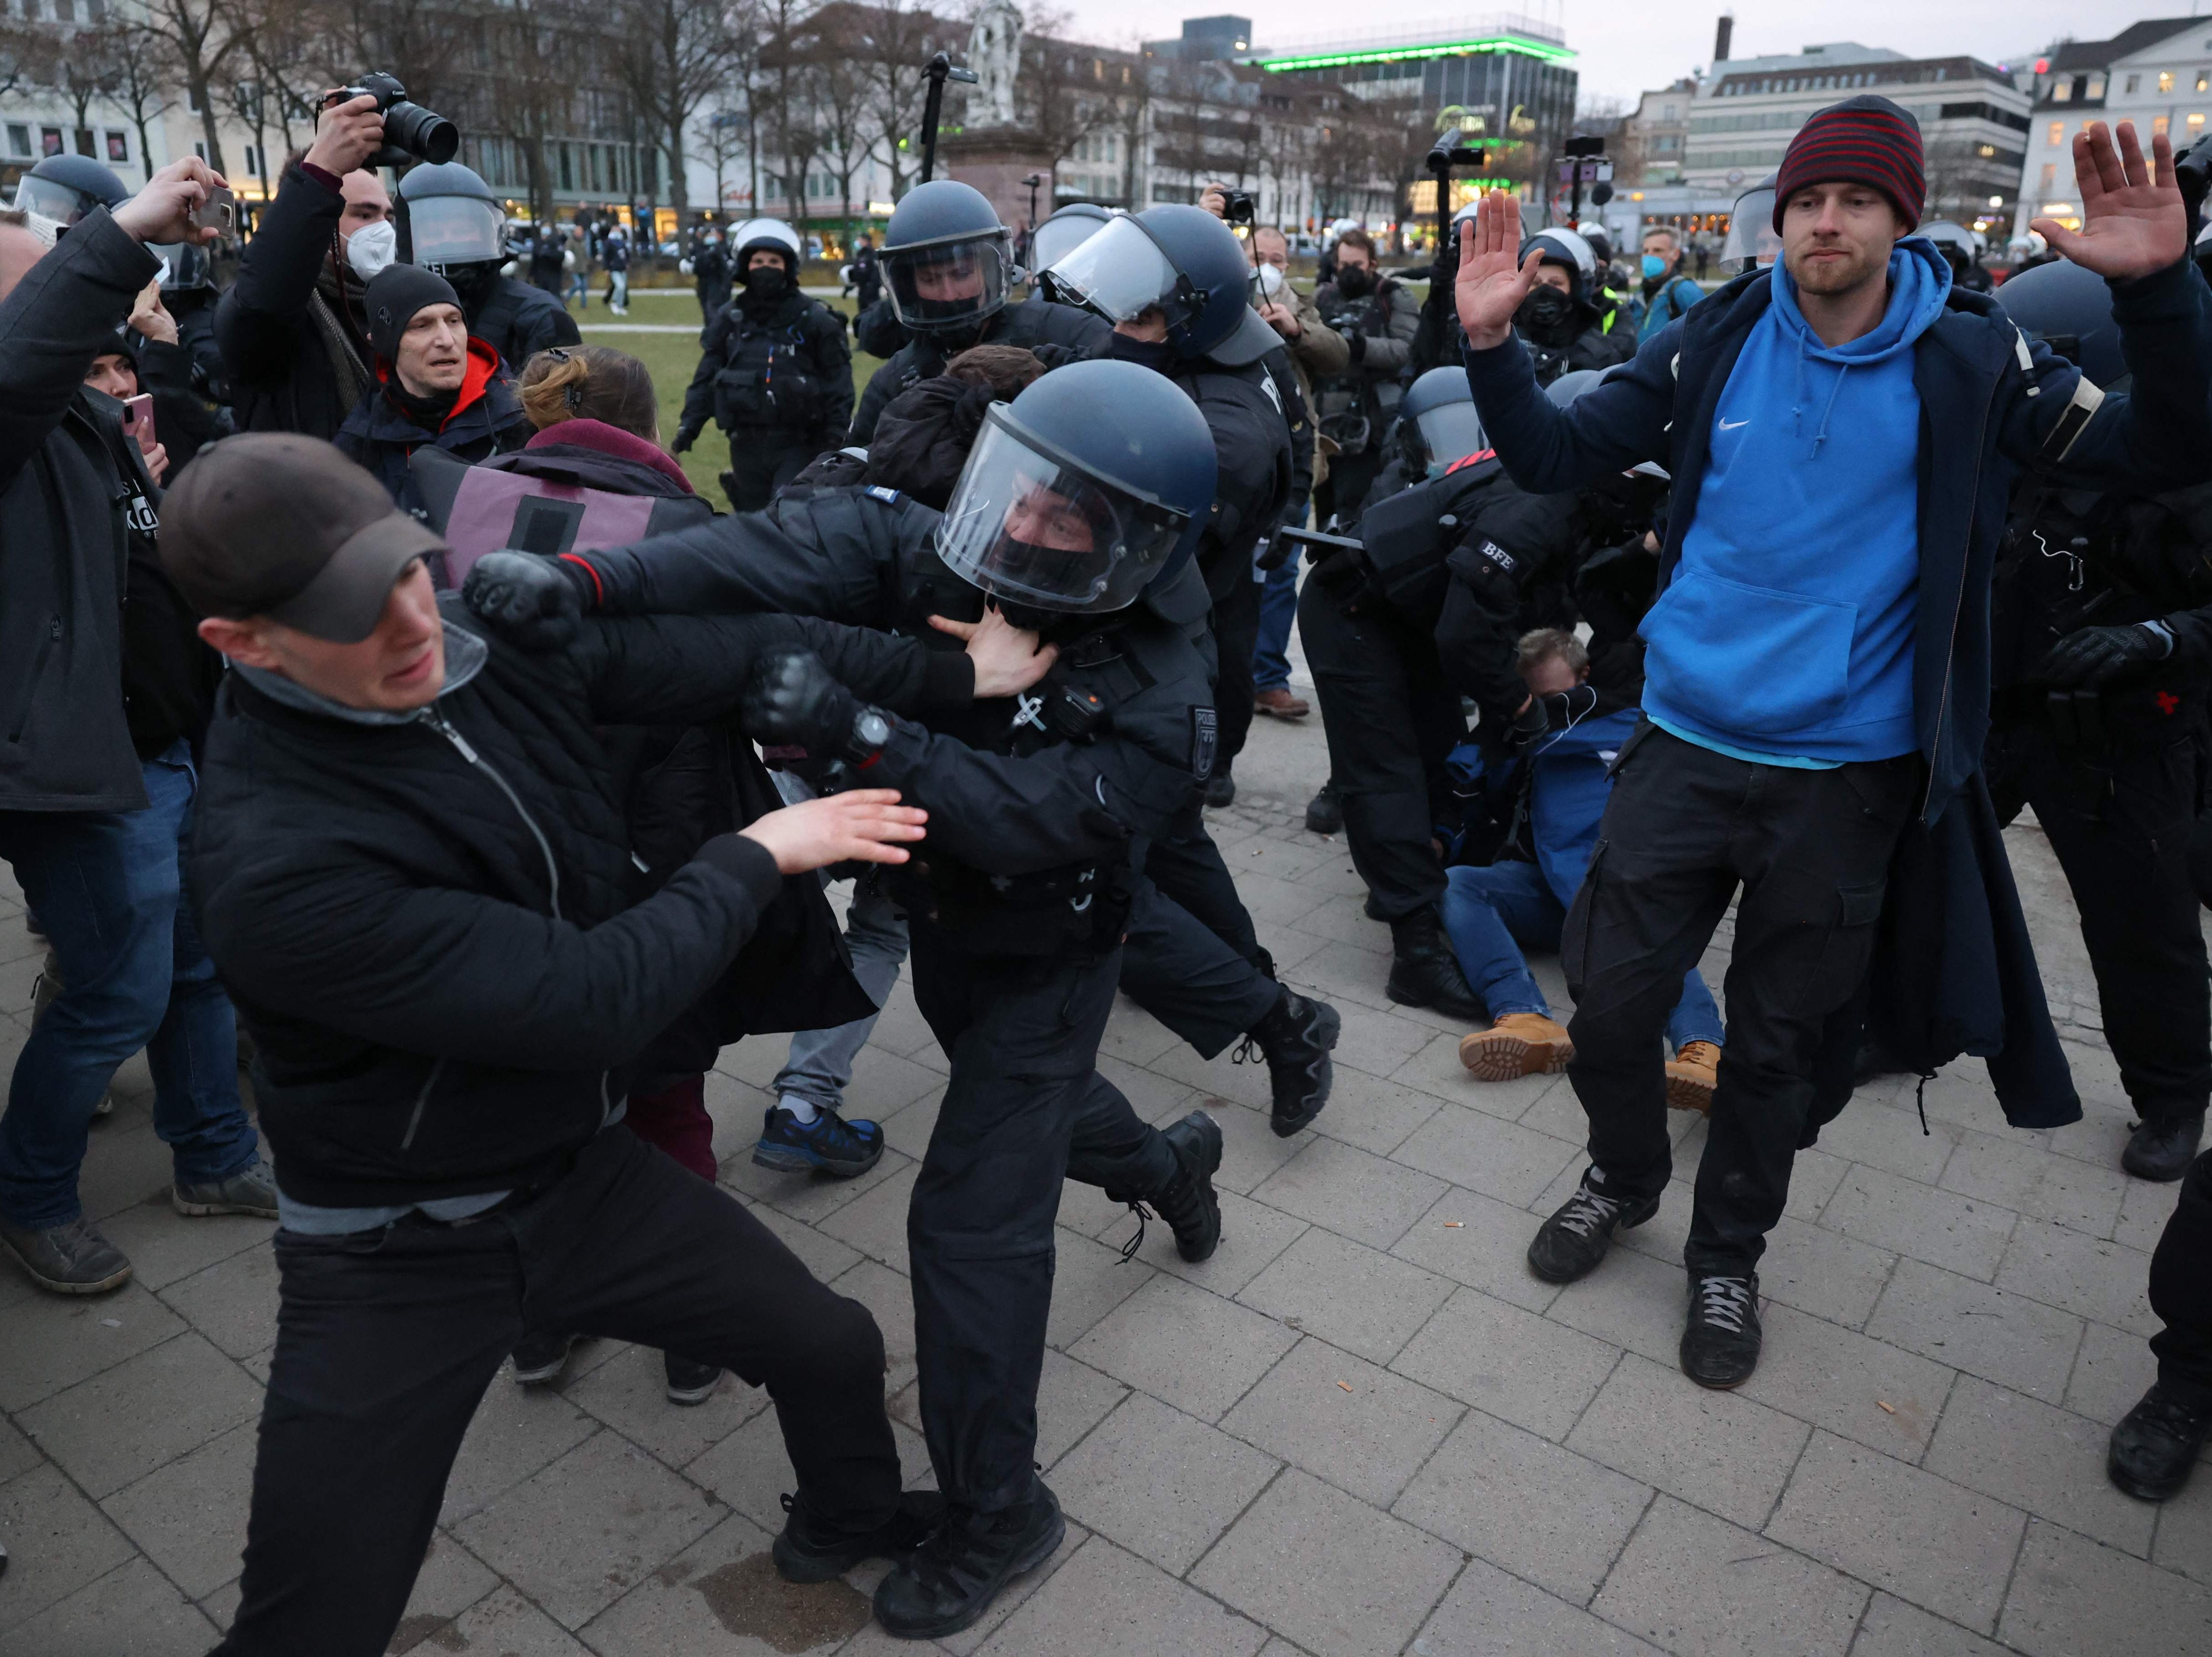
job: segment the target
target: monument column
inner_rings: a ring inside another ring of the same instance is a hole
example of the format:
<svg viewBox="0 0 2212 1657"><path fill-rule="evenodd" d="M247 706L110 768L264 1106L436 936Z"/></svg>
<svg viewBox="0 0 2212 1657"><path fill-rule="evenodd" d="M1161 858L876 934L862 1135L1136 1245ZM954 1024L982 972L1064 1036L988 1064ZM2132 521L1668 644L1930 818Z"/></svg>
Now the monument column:
<svg viewBox="0 0 2212 1657"><path fill-rule="evenodd" d="M1038 217L1048 216L1053 207L1052 177L1055 157L1047 139L1019 121L1016 94L1024 19L1012 0L991 0L975 15L965 65L975 72L977 83L968 94L963 130L941 136L938 143L945 174L977 188L1018 236L1030 228L1030 192L1026 179L1042 173L1047 181L1036 192Z"/></svg>

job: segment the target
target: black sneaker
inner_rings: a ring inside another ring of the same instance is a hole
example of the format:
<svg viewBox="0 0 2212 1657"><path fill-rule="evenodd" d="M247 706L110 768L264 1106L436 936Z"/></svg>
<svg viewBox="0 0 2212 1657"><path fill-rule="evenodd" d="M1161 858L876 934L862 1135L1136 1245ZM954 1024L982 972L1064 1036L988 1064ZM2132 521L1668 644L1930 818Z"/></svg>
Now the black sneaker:
<svg viewBox="0 0 2212 1657"><path fill-rule="evenodd" d="M1272 1129L1278 1136L1290 1137L1310 1124L1327 1105L1333 1086L1333 1062L1329 1055L1340 1034L1341 1017L1330 1004L1301 996L1285 987L1275 1006L1232 1054L1233 1063L1246 1063L1254 1056L1263 1057L1270 1072Z"/></svg>
<svg viewBox="0 0 2212 1657"><path fill-rule="evenodd" d="M1308 832L1324 836L1333 836L1343 832L1344 819L1341 801L1333 778L1322 784L1309 805L1305 817L1305 826Z"/></svg>
<svg viewBox="0 0 2212 1657"><path fill-rule="evenodd" d="M810 1513L802 1496L787 1493L779 1499L787 1516L785 1526L772 1543L771 1555L778 1574L789 1582L808 1584L827 1581L867 1559L880 1557L902 1560L924 1542L944 1515L945 1502L936 1490L902 1492L896 1512L882 1526L857 1535L830 1527Z"/></svg>
<svg viewBox="0 0 2212 1657"><path fill-rule="evenodd" d="M918 1639L941 1637L969 1627L984 1614L1007 1581L1048 1561L1065 1537L1065 1521L1053 1492L1038 1479L1032 1500L1018 1507L988 1514L948 1507L941 1522L917 1550L887 1574L875 1593L873 1608L878 1621L895 1638Z"/></svg>
<svg viewBox="0 0 2212 1657"><path fill-rule="evenodd" d="M1213 771L1204 786L1204 803L1208 807L1223 808L1233 804L1237 795L1237 789L1229 765L1224 763Z"/></svg>
<svg viewBox="0 0 2212 1657"><path fill-rule="evenodd" d="M130 1279L132 1269L128 1258L82 1215L59 1226L30 1230L0 1222L0 1240L36 1284L52 1293L70 1295L95 1295L118 1288Z"/></svg>
<svg viewBox="0 0 2212 1657"><path fill-rule="evenodd" d="M672 1352L664 1352L665 1392L671 1403L685 1406L697 1405L707 1400L716 1391L722 1372L719 1367L686 1359Z"/></svg>
<svg viewBox="0 0 2212 1657"><path fill-rule="evenodd" d="M1486 1022L1485 1008L1468 984L1434 905L1427 905L1391 921L1394 957L1384 993L1399 1004L1428 1008L1468 1022Z"/></svg>
<svg viewBox="0 0 2212 1657"><path fill-rule="evenodd" d="M822 1172L842 1178L854 1178L872 1168L883 1154L884 1141L880 1126L864 1118L848 1122L835 1110L818 1106L814 1120L802 1124L793 1112L779 1104L767 1107L763 1130L750 1157L755 1165L782 1172Z"/></svg>
<svg viewBox="0 0 2212 1657"><path fill-rule="evenodd" d="M1174 1231L1180 1256L1188 1262L1201 1263L1217 1250L1220 1234L1220 1204L1211 1179L1223 1161L1224 1138L1218 1124L1206 1112L1194 1112L1162 1131L1175 1151L1178 1173L1152 1200L1155 1209Z"/></svg>
<svg viewBox="0 0 2212 1657"><path fill-rule="evenodd" d="M1632 1228L1655 1215L1660 1203L1656 1196L1632 1204L1601 1195L1585 1183L1542 1225L1528 1249L1527 1258L1532 1270L1543 1281L1566 1284L1586 1276L1604 1258L1616 1230Z"/></svg>
<svg viewBox="0 0 2212 1657"><path fill-rule="evenodd" d="M1757 1309L1758 1282L1756 1272L1738 1276L1691 1273L1688 1319L1679 1350L1683 1373L1701 1386L1720 1390L1733 1389L1749 1379L1758 1364L1763 1337Z"/></svg>
<svg viewBox="0 0 2212 1657"><path fill-rule="evenodd" d="M2149 1502L2164 1502L2178 1493L2187 1482L2212 1431L2212 1406L2194 1404L2155 1383L2112 1433L2108 1451L2107 1472L2112 1483L2128 1495Z"/></svg>
<svg viewBox="0 0 2212 1657"><path fill-rule="evenodd" d="M514 1378L519 1385L532 1387L550 1386L558 1381L566 1368L570 1352L578 1337L573 1331L557 1331L526 1334L513 1350Z"/></svg>
<svg viewBox="0 0 2212 1657"><path fill-rule="evenodd" d="M2162 1183L2179 1180L2197 1157L2204 1131L2206 1114L2202 1111L2144 1122L2137 1124L2122 1155L2122 1167L2126 1173L2139 1179Z"/></svg>

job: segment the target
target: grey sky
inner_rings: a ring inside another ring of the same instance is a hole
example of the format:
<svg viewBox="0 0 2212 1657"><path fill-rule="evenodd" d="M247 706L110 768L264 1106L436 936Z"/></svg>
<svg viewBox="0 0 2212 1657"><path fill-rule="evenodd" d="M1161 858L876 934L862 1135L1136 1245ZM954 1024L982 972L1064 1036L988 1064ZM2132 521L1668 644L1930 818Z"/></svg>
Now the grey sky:
<svg viewBox="0 0 2212 1657"><path fill-rule="evenodd" d="M1437 0L1267 0L1267 3L1176 3L1176 0L1066 0L1079 36L1115 46L1177 34L1183 17L1224 12L1254 16L1260 45L1301 45L1363 32L1395 33L1443 17L1474 18L1510 10L1560 18L1569 46L1577 52L1583 93L1627 99L1709 61L1720 3L1684 5L1678 0L1508 0L1495 5L1475 0L1457 12ZM2188 14L2191 0L2156 6L2096 7L2083 0L1966 0L1966 3L1931 3L1929 0L1737 0L1735 58L1796 51L1806 44L1850 40L1924 57L1965 52L1992 62L2032 53L2057 37L2106 38L2138 18Z"/></svg>

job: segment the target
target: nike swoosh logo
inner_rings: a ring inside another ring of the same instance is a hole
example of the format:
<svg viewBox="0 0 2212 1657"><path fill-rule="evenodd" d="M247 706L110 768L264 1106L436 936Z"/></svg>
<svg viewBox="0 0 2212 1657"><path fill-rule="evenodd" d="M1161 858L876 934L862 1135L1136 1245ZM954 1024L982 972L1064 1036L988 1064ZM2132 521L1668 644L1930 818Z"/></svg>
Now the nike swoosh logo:
<svg viewBox="0 0 2212 1657"><path fill-rule="evenodd" d="M1748 419L1731 423L1723 419L1718 422L1719 429L1725 431L1741 429L1749 423Z"/></svg>

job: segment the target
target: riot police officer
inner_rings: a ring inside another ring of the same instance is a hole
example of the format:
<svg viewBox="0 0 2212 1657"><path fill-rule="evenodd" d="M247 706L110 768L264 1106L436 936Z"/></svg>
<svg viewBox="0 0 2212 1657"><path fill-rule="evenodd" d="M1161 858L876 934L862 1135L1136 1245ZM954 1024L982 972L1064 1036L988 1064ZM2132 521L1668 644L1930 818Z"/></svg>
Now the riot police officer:
<svg viewBox="0 0 2212 1657"><path fill-rule="evenodd" d="M1515 319L1515 331L1531 356L1539 384L1547 386L1570 371L1610 367L1635 355L1637 330L1615 310L1605 310L1601 304L1596 259L1588 242L1576 231L1553 227L1531 235L1521 248L1523 263L1532 252L1541 254L1538 277Z"/></svg>
<svg viewBox="0 0 2212 1657"><path fill-rule="evenodd" d="M1216 490L1212 448L1194 405L1163 379L1126 364L1097 361L1049 373L987 417L938 538L945 570L1057 644L1058 662L1036 696L986 703L928 728L863 705L806 655L768 665L746 700L749 732L841 759L929 811L929 838L899 883L912 923L916 1000L951 1063L951 1075L915 1183L908 1224L924 1432L947 1510L933 1538L877 1589L876 1616L894 1636L938 1637L971 1625L1009 1580L1049 1557L1065 1531L1056 1499L1035 1472L1036 1396L1054 1274L1053 1225L1066 1173L1121 1191L1159 1192L1170 1208L1218 1212L1210 1180L1221 1153L1219 1128L1199 1112L1163 1133L1147 1128L1095 1064L1117 981L1133 856L1163 829L1213 758L1206 594L1192 558ZM471 573L490 583L523 560L496 554Z"/></svg>
<svg viewBox="0 0 2212 1657"><path fill-rule="evenodd" d="M1051 266L1103 227L1114 216L1111 210L1093 203L1073 203L1056 210L1036 230L1030 250L1032 283L1038 296L1049 300L1060 300L1047 277Z"/></svg>
<svg viewBox="0 0 2212 1657"><path fill-rule="evenodd" d="M710 417L730 436L731 468L721 478L733 511L758 511L817 454L838 446L850 422L853 403L850 352L842 320L798 287L801 241L791 226L772 218L741 223L731 237L740 291L735 302L718 310L702 332L702 356L686 396L673 449L686 452Z"/></svg>
<svg viewBox="0 0 2212 1657"><path fill-rule="evenodd" d="M460 162L416 164L398 183L405 241L401 252L406 261L444 277L460 298L471 335L490 344L514 373L540 350L581 343L578 325L558 298L539 288L500 273L507 259L504 209L480 176Z"/></svg>
<svg viewBox="0 0 2212 1657"><path fill-rule="evenodd" d="M132 195L113 171L87 155L56 155L45 157L19 180L13 207L52 221L65 229L97 207L116 208Z"/></svg>
<svg viewBox="0 0 2212 1657"><path fill-rule="evenodd" d="M1218 460L1219 490L1197 555L1213 604L1213 631L1219 661L1216 698L1220 723L1220 754L1203 802L1220 807L1234 800L1231 764L1244 745L1253 714L1252 662L1259 627L1258 588L1253 578L1254 550L1310 487L1313 429L1283 342L1249 305L1250 265L1224 222L1196 206L1165 205L1114 219L1057 262L1048 273L1056 291L1113 324L1112 354L1156 369L1181 384L1205 415ZM1155 873L1165 891L1205 915L1178 880ZM1203 830L1194 814L1188 826L1200 838Z"/></svg>
<svg viewBox="0 0 2212 1657"><path fill-rule="evenodd" d="M1486 441L1462 371L1439 368L1423 376L1409 395L1407 470L1418 460L1425 480L1372 499L1351 536L1307 537L1314 564L1299 598L1299 628L1323 713L1334 790L1354 865L1370 889L1368 912L1391 925L1394 956L1385 993L1400 1004L1427 1007L1471 1021L1483 1015L1443 931L1438 906L1447 880L1433 841L1436 825L1449 819L1444 760L1468 737L1461 698L1476 701L1484 728L1523 742L1542 734L1543 710L1530 702L1517 671L1516 643L1524 625L1523 593L1554 577L1577 543L1571 498L1529 496L1506 478Z"/></svg>
<svg viewBox="0 0 2212 1657"><path fill-rule="evenodd" d="M901 199L887 226L881 262L894 331L885 331L880 307L859 331L862 349L879 356L889 339L904 334L904 341L871 379L860 399L849 440L865 447L884 404L912 384L939 374L949 357L973 344L989 343L1029 347L1053 345L1069 356L1091 356L1103 350L1108 330L1096 317L1037 298L1008 303L1015 274L1009 230L981 192L957 180L939 180L917 186Z"/></svg>
<svg viewBox="0 0 2212 1657"><path fill-rule="evenodd" d="M2098 985L2104 1032L2140 1121L2121 1159L2126 1172L2148 1180L2178 1180L2198 1150L2212 1082L2212 1002L2187 850L2206 783L2207 697L2212 670L2212 484L2151 497L2063 489L2032 473L2017 493L1992 593L1993 698L1986 771L2001 821L2031 806L2069 881ZM2015 275L2000 291L2005 310L2022 330L2076 360L2087 377L2109 390L2128 376L2106 282L2083 267L2061 261Z"/></svg>

